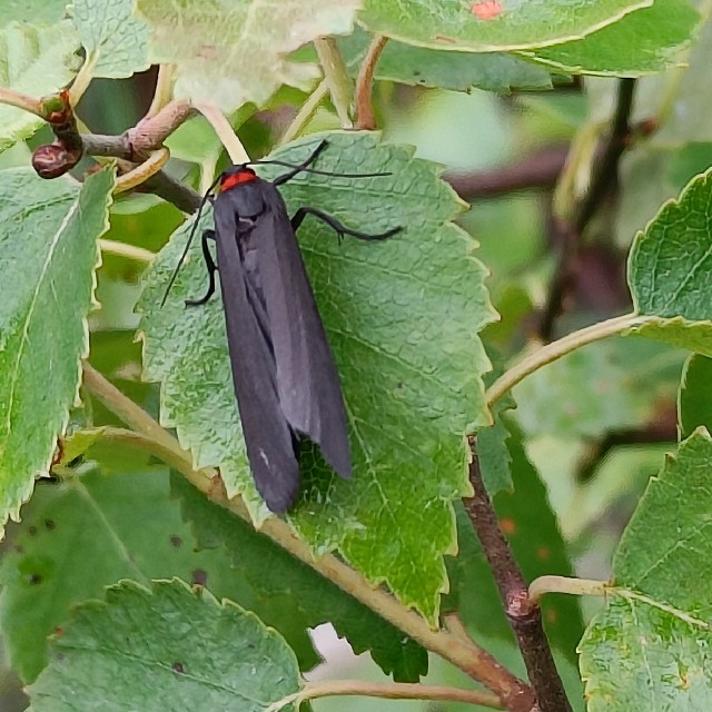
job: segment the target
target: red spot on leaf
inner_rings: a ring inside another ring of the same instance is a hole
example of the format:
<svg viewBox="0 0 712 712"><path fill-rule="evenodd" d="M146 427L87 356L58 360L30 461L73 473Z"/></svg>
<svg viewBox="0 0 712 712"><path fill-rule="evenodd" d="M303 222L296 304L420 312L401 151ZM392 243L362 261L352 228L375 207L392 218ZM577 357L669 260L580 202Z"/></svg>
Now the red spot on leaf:
<svg viewBox="0 0 712 712"><path fill-rule="evenodd" d="M550 549L546 547L538 547L536 554L540 560L545 561L549 559L551 554Z"/></svg>
<svg viewBox="0 0 712 712"><path fill-rule="evenodd" d="M502 530L505 534L510 536L514 534L517 530L517 526L514 520L510 518L502 518L499 523Z"/></svg>
<svg viewBox="0 0 712 712"><path fill-rule="evenodd" d="M548 609L545 613L545 617L547 622L551 624L556 623L556 622L558 618L557 612L553 609Z"/></svg>
<svg viewBox="0 0 712 712"><path fill-rule="evenodd" d="M482 21L489 21L495 19L501 14L503 10L502 6L498 0L485 0L473 3L471 6L471 12L476 18Z"/></svg>

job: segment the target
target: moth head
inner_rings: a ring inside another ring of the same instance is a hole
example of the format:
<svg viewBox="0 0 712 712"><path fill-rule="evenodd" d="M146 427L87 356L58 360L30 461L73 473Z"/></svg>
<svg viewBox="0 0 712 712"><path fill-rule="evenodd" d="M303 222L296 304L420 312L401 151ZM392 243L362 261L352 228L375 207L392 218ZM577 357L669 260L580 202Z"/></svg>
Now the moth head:
<svg viewBox="0 0 712 712"><path fill-rule="evenodd" d="M243 164L232 167L224 172L219 179L219 191L224 192L243 184L251 182L257 179L255 171Z"/></svg>

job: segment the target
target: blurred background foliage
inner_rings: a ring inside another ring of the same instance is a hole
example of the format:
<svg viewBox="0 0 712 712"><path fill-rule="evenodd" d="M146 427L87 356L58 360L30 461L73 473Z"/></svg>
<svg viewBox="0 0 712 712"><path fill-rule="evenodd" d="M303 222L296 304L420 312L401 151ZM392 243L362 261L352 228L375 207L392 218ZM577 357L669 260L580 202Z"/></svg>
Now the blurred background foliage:
<svg viewBox="0 0 712 712"><path fill-rule="evenodd" d="M553 225L554 180L545 185L487 197L462 187L469 181L546 153L560 169L570 143L585 124L608 118L615 79L562 80L552 90L500 95L475 89L452 91L380 81L375 87L375 102L385 140L415 145L417 155L439 162L471 208L459 222L480 244L478 256L490 270L488 286L501 319L482 334L493 362L506 362L536 337L538 317L556 266L556 237ZM510 415L521 431L521 447L541 477L578 576L606 579L612 552L648 479L660 468L662 453L676 441L676 395L685 354L662 344L627 337L591 345L536 373L513 391L518 406ZM712 48L710 25L692 55L689 69L681 75L658 75L640 82L634 117L641 121L659 113L660 87L673 80L682 82L669 124L624 157L619 201L607 205L590 225L578 257L577 278L555 327L556 335L631 309L624 278L625 253L634 235L654 215L663 200L676 194L689 177L712 163L712 113L698 102L711 100L712 91L701 91L699 81L709 82ZM140 347L134 340L137 317L132 311L139 292L140 263L108 254L99 272L97 295L102 307L91 318L91 356L94 366L112 378L122 389L156 416L158 403L157 386L140 382ZM157 72L153 69L126 80L94 80L78 111L91 131L117 134L138 121L150 103ZM107 238L157 251L183 218L176 208L148 195L137 194L116 201ZM228 161L208 123L196 117L169 139L173 157L168 170L197 189ZM281 89L263 110L247 107L237 119L240 139L254 158L267 153L307 96L295 89ZM315 632L316 645L327 660L310 677L384 678L367 654L356 657L326 628ZM312 707L322 712L373 712L384 708L383 701L359 699L318 700ZM0 671L0 711L12 712L25 706L16 680L8 670ZM48 140L46 130L0 155L0 167L27 164L30 148ZM465 709L449 703L388 702L389 710L430 712ZM307 127L306 132L339 127L333 108L325 101ZM441 661L432 659L427 682L463 682L461 675ZM479 637L506 662L514 657L511 641L480 632ZM95 425L116 423L98 404L91 416ZM574 660L563 672L578 686ZM598 602L583 601L586 620Z"/></svg>

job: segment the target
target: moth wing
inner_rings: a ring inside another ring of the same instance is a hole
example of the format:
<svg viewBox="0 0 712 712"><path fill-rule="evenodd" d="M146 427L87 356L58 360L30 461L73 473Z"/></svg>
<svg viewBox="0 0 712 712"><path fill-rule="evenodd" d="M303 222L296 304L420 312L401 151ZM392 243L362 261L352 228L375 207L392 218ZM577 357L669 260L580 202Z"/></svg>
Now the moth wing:
<svg viewBox="0 0 712 712"><path fill-rule="evenodd" d="M238 246L238 230L235 209L229 202L218 199L215 204L215 219L219 278L225 313L230 359L235 393L249 461L257 489L272 512L284 512L293 504L299 490L299 468L294 446L293 435L281 406L276 384L275 359L263 325L261 327L248 295L247 277Z"/></svg>
<svg viewBox="0 0 712 712"><path fill-rule="evenodd" d="M301 253L282 198L274 186L265 191L268 210L256 227L255 244L259 245L259 267L276 365L277 391L282 411L291 427L317 444L326 460L339 475L346 478L351 475L351 461L345 408L338 373L308 278Z"/></svg>

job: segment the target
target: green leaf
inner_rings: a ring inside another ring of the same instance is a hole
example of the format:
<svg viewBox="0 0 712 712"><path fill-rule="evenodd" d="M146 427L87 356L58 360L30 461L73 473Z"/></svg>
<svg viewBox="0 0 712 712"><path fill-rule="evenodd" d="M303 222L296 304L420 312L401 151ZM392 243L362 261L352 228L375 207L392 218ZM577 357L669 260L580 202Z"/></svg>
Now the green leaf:
<svg viewBox="0 0 712 712"><path fill-rule="evenodd" d="M627 15L619 21L581 39L529 52L523 54L565 72L602 75L635 77L663 70L670 66L684 64L683 52L689 45L694 30L700 19L699 14L692 8L687 0L655 0L652 6L638 10Z"/></svg>
<svg viewBox="0 0 712 712"><path fill-rule="evenodd" d="M665 204L644 232L638 234L632 248L629 263L628 276L637 313L662 317L683 317L694 322L712 318L712 300L708 287L708 279L712 265L712 170L693 179L683 191L679 199Z"/></svg>
<svg viewBox="0 0 712 712"><path fill-rule="evenodd" d="M94 270L99 260L97 239L108 227L108 207L113 180L111 171L104 170L88 178L82 188L70 179L42 180L30 169L9 169L0 173L0 271L3 275L4 295L0 310L0 528L9 516L16 518L21 504L30 494L35 476L47 472L57 439L67 422L69 409L76 399L80 376L80 358L88 353L86 317L92 305ZM51 371L51 378L40 377Z"/></svg>
<svg viewBox="0 0 712 712"><path fill-rule="evenodd" d="M572 352L547 367L536 372L515 387L514 394L518 404L516 416L524 431L530 436L555 434L560 437L577 438L599 438L609 431L639 427L650 420L661 402L672 400L680 371L674 374L674 383L661 372L669 357L676 358L671 349L641 338L597 342ZM678 366L685 356L680 356Z"/></svg>
<svg viewBox="0 0 712 712"><path fill-rule="evenodd" d="M336 550L374 582L385 581L400 598L435 620L440 592L445 585L442 555L455 544L451 501L466 491L463 436L468 425L488 423L481 376L490 366L476 333L494 317L483 282L485 270L470 254L473 244L465 233L450 222L462 205L430 163L413 158L410 149L380 144L372 133L329 133L330 148L318 159L320 169L343 172L392 171L392 176L364 180L311 176L291 181L282 189L291 214L299 205L316 205L351 226L375 232L403 224L404 231L389 241L376 244L348 239L340 245L331 230L311 218L300 228L299 240L340 374L351 425L354 478L343 482L312 457L304 460L302 498L290 520L317 551ZM205 291L205 274L197 244L164 308L158 307L190 226L178 231L146 275L146 287L138 309L143 312L145 376L162 384L162 422L176 427L182 444L192 450L198 466L219 466L229 494L243 492L254 518L267 514L255 490L245 458L231 378L220 298L216 297L205 308L185 311L183 300ZM291 162L303 160L319 140L311 137L276 154Z"/></svg>
<svg viewBox="0 0 712 712"><path fill-rule="evenodd" d="M375 72L376 79L417 86L438 87L451 90L468 92L473 88L502 93L508 93L514 90L545 90L553 87L550 73L537 65L503 53L488 53L476 54L465 52L450 52L433 50L389 40L377 64ZM362 31L357 31L348 37L339 40L339 47L353 73L357 73L371 39L370 35Z"/></svg>
<svg viewBox="0 0 712 712"><path fill-rule="evenodd" d="M150 65L147 52L148 26L133 14L134 0L73 0L73 20L80 34L82 43L89 57L93 57L95 62L93 73L95 77L118 78L129 77L135 72L147 69Z"/></svg>
<svg viewBox="0 0 712 712"><path fill-rule="evenodd" d="M507 446L507 441L509 437L509 432L501 417L496 417L494 425L480 429L477 434L478 451L483 478L488 491L492 496L502 491L511 491L513 487L511 476L511 459Z"/></svg>
<svg viewBox="0 0 712 712"><path fill-rule="evenodd" d="M366 0L358 19L370 30L412 44L439 49L485 52L547 46L579 38L617 21L629 12L652 4L652 0L633 1L627 0L552 0L546 3L518 2L514 0L486 0L471 2L453 2L449 0L405 0L395 3L390 0Z"/></svg>
<svg viewBox="0 0 712 712"><path fill-rule="evenodd" d="M644 324L629 329L626 333L640 335L712 357L712 321L708 320L695 322L679 317L665 319L653 317L647 320Z"/></svg>
<svg viewBox="0 0 712 712"><path fill-rule="evenodd" d="M712 124L706 118L712 109L711 103L712 93L700 90L709 76L709 68L712 61L712 20L708 19L699 32L699 36L693 46L689 58L689 67L682 73L679 69L675 76L665 76L661 79L665 82L657 94L660 104L667 100L665 89L671 86L670 82L675 82L674 103L672 107L661 106L667 115L658 134L653 137L653 142L658 145L674 146L679 147L689 142L712 142ZM654 78L644 80L652 83Z"/></svg>
<svg viewBox="0 0 712 712"><path fill-rule="evenodd" d="M57 464L67 465L77 458L84 454L106 434L106 427L99 427L93 428L90 427L86 428L81 428L61 439L60 457Z"/></svg>
<svg viewBox="0 0 712 712"><path fill-rule="evenodd" d="M47 636L65 621L72 607L90 598L101 596L105 587L127 576L147 583L150 579L179 576L188 580L205 581L216 594L237 599L246 606L252 602L251 591L231 569L228 555L222 548L207 552L196 552L190 529L181 521L178 504L170 499L168 470L128 462L123 453L112 474L110 465L58 485L42 484L23 511L23 522L13 537L14 549L4 555L0 572L0 622L13 667L25 681L32 681L47 663ZM300 650L300 658L309 666L318 660L303 629L289 638Z"/></svg>
<svg viewBox="0 0 712 712"><path fill-rule="evenodd" d="M712 358L698 354L692 354L688 359L683 370L678 399L678 418L681 438L686 438L698 427L703 426L712 432Z"/></svg>
<svg viewBox="0 0 712 712"><path fill-rule="evenodd" d="M24 24L12 23L0 30L0 86L32 96L39 97L56 91L69 82L79 64L75 53L79 48L79 41L70 22L60 22L50 27L40 29ZM0 152L29 137L44 124L43 120L31 113L8 105L0 104Z"/></svg>
<svg viewBox="0 0 712 712"><path fill-rule="evenodd" d="M107 590L105 602L88 602L78 608L70 624L53 642L51 663L29 690L33 712L75 712L104 710L222 710L238 712L263 712L270 704L299 689L300 681L294 654L278 633L265 627L258 618L228 600L218 601L204 588L191 589L179 580L153 583L150 590L132 581L126 581ZM284 711L295 712L290 704Z"/></svg>
<svg viewBox="0 0 712 712"><path fill-rule="evenodd" d="M315 77L312 66L288 61L285 55L321 35L350 33L360 0L283 0L275 4L266 4L261 0L236 0L232 2L194 3L178 5L170 0L137 0L137 10L152 28L148 54L153 63L175 63L177 67L176 95L216 103L226 111L232 111L249 100L261 106L282 83L301 86Z"/></svg>
<svg viewBox="0 0 712 712"><path fill-rule="evenodd" d="M3 0L2 7L2 16L0 20L3 26L14 21L30 23L35 26L56 24L66 16L66 8L68 3L64 0Z"/></svg>
<svg viewBox="0 0 712 712"><path fill-rule="evenodd" d="M488 492L492 498L501 491L513 492L514 486L511 473L512 461L509 449L508 440L511 434L507 425L506 412L517 407L514 398L509 394L497 402L492 409L493 422L487 426L481 428L476 431L477 439L477 449L482 476ZM503 373L503 360L498 353L495 353L494 362L496 367L484 378L487 388Z"/></svg>
<svg viewBox="0 0 712 712"><path fill-rule="evenodd" d="M633 331L654 338L660 338L676 345L683 345L709 355L712 349L712 298L709 288L709 275L712 268L712 170L692 180L679 197L663 206L655 219L636 237L631 250L628 267L628 280L637 314L654 317Z"/></svg>
<svg viewBox="0 0 712 712"><path fill-rule="evenodd" d="M655 217L662 203L676 197L692 178L708 169L712 164L712 143L693 143L672 148L649 145L625 155L621 167L621 176L622 191L616 226L618 244L625 248L629 247L635 234Z"/></svg>
<svg viewBox="0 0 712 712"><path fill-rule="evenodd" d="M397 681L416 681L427 672L428 660L425 650L394 627L307 566L296 559L242 520L210 502L182 478L175 476L171 485L181 500L185 518L191 522L199 546L205 548L223 547L232 554L233 565L241 578L253 589L256 607L244 603L267 624L284 633L285 627L297 627L304 631L326 622L331 622L338 634L347 638L357 655L368 650L377 664Z"/></svg>
<svg viewBox="0 0 712 712"><path fill-rule="evenodd" d="M701 573L707 570L712 552L712 538L709 533L712 496L709 473L712 466L712 440L706 430L700 428L667 459L659 477L653 478L623 536L613 564L614 588L604 611L595 617L581 644L581 666L590 712L627 712L632 709L661 710L707 710L712 703L712 628L710 624L712 605L709 583Z"/></svg>

